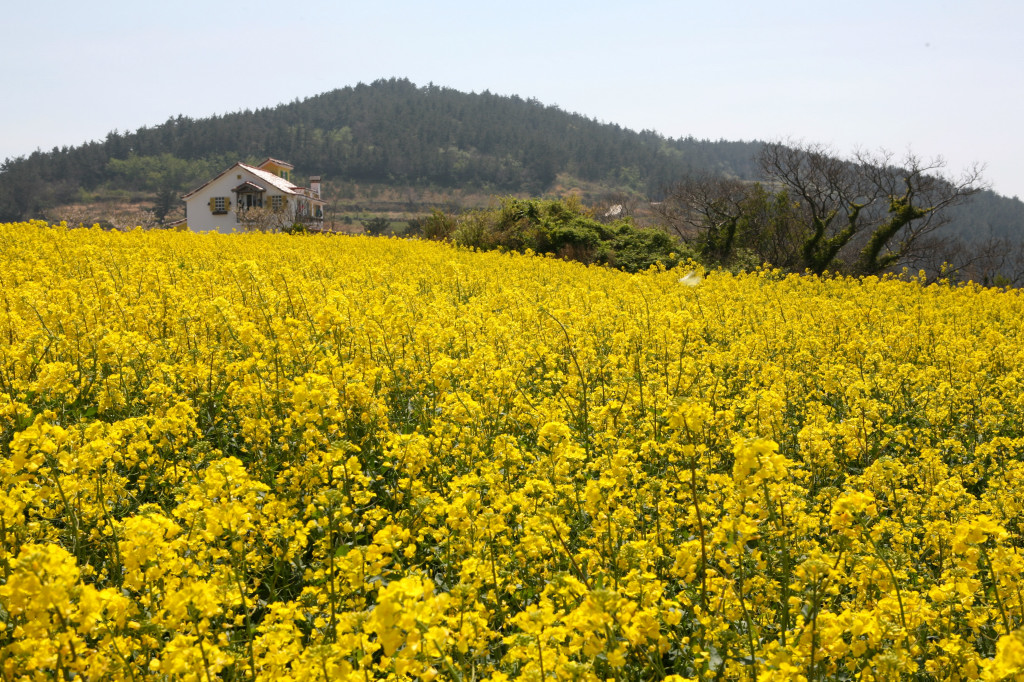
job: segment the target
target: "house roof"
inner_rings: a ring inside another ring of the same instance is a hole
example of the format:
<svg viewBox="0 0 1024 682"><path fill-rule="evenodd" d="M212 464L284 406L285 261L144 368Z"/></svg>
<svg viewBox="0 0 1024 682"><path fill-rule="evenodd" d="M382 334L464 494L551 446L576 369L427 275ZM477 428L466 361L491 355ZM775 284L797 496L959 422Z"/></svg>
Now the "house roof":
<svg viewBox="0 0 1024 682"><path fill-rule="evenodd" d="M296 194L298 187L289 181L270 172L242 163L238 163L237 165L254 174L287 194Z"/></svg>
<svg viewBox="0 0 1024 682"><path fill-rule="evenodd" d="M276 165L286 169L293 170L294 166L287 162L277 159L270 157L267 158L258 165L261 167L268 164L268 163L272 163Z"/></svg>
<svg viewBox="0 0 1024 682"><path fill-rule="evenodd" d="M254 175L284 193L294 195L299 194L297 186L290 182L270 172L240 162L239 161L210 180L188 193L182 196L182 199L186 199L197 193L215 181L239 167Z"/></svg>
<svg viewBox="0 0 1024 682"><path fill-rule="evenodd" d="M248 180L247 180L232 190L234 192L264 192L266 188Z"/></svg>

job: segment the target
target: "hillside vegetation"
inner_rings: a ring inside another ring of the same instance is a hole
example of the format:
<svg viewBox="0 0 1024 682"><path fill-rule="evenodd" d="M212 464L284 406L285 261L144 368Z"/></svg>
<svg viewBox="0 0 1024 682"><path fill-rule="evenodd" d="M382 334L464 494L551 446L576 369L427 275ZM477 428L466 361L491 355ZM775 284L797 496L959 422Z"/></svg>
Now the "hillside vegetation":
<svg viewBox="0 0 1024 682"><path fill-rule="evenodd" d="M0 227L0 473L0 670L9 679L363 680L367 679L1010 680L1024 675L1024 604L1020 589L1024 484L1024 300L1019 292L878 278L819 278L761 270L741 275L655 267L633 274L553 259L398 239L71 230L35 222Z"/></svg>
<svg viewBox="0 0 1024 682"><path fill-rule="evenodd" d="M637 133L514 96L468 94L435 86L418 87L405 80L391 80L337 90L276 107L196 120L179 116L157 126L124 133L111 132L104 141L32 154L26 158L6 161L0 176L0 219L20 219L51 206L74 201L82 192L117 189L155 193L168 187L177 192L187 191L237 160L259 161L269 155L295 163L299 174L320 174L336 187L350 183L452 188L471 187L494 193L521 192L538 195L548 190L560 172L583 180L649 194L691 169L704 169L750 176L754 143L670 140L653 132Z"/></svg>
<svg viewBox="0 0 1024 682"><path fill-rule="evenodd" d="M667 138L653 131L636 132L531 100L485 92L471 94L433 85L418 87L406 80L392 79L348 87L270 108L199 119L176 116L157 126L108 134L105 140L33 153L26 157L6 160L0 168L0 221L35 218L109 220L112 202L125 217L116 224L137 219L127 207L154 207L163 215L175 215L179 195L194 188L236 161L258 162L271 155L296 164L298 181L311 174L324 176L330 219L351 221L369 213L387 213L402 219L442 207L451 211L485 206L490 195L537 196L577 191L590 203L630 203L644 216L648 202L661 200L673 184L690 175L725 176L746 181L762 179L756 159L761 143ZM947 232L970 244L998 237L1020 242L1024 233L1024 203L985 191L968 204L956 208Z"/></svg>

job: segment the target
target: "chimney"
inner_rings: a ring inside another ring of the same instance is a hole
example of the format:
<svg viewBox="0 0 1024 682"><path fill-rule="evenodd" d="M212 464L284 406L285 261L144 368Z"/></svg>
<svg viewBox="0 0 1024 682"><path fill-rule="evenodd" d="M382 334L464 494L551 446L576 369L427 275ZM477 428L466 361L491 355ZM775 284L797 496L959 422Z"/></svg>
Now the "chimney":
<svg viewBox="0 0 1024 682"><path fill-rule="evenodd" d="M321 176L310 176L310 189L315 198L319 199L321 196Z"/></svg>

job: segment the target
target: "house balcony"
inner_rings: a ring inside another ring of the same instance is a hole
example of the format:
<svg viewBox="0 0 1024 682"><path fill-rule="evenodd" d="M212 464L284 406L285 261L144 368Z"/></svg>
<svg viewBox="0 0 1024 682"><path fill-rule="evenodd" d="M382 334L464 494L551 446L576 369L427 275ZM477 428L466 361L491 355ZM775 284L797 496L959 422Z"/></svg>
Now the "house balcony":
<svg viewBox="0 0 1024 682"><path fill-rule="evenodd" d="M308 188L300 188L298 187L294 189L295 193L303 197L310 199L319 201L321 199L320 194Z"/></svg>

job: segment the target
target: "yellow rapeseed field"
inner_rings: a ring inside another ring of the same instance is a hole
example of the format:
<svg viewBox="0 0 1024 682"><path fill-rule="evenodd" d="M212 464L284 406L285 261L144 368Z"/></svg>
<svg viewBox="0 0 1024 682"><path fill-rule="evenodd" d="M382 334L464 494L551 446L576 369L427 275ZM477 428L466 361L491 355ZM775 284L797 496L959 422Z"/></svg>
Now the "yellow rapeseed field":
<svg viewBox="0 0 1024 682"><path fill-rule="evenodd" d="M818 279L764 271L743 275L655 269L635 275L539 257L458 250L436 243L384 239L100 231L27 223L0 225L0 672L2 680L600 680L1024 680L1024 298L1017 292L886 279Z"/></svg>

